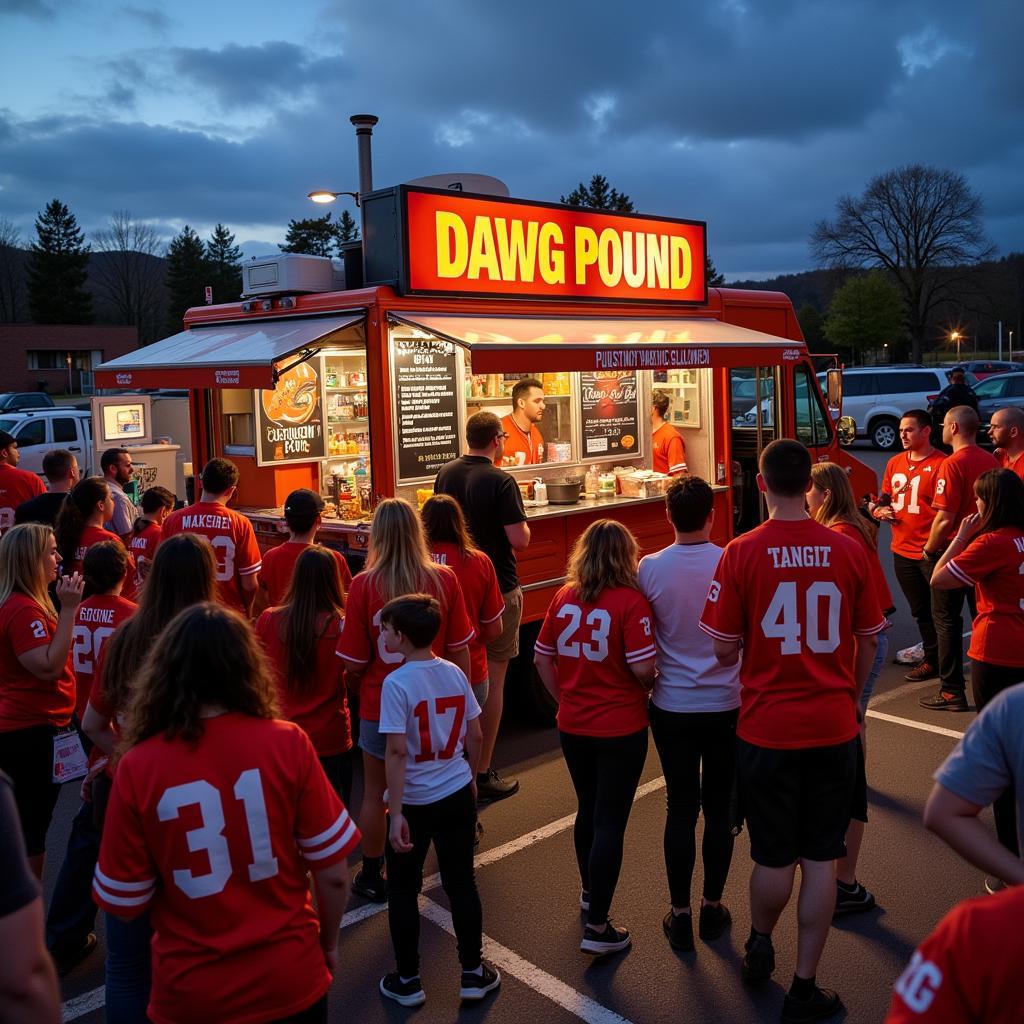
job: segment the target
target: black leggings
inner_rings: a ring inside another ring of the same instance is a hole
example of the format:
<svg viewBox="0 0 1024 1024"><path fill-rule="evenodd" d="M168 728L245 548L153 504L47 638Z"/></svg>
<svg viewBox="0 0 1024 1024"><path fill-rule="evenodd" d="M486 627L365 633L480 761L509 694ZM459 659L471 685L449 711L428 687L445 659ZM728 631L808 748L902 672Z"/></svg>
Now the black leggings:
<svg viewBox="0 0 1024 1024"><path fill-rule="evenodd" d="M60 792L60 785L52 782L53 760L53 737L59 730L52 726L43 725L0 733L0 771L4 771L11 779L28 856L32 857L44 854L47 833Z"/></svg>
<svg viewBox="0 0 1024 1024"><path fill-rule="evenodd" d="M578 801L578 810L574 828L574 844L583 889L591 894L587 923L601 925L607 920L621 866L624 834L647 753L648 733L646 729L622 737L591 737L559 732L562 748Z"/></svg>
<svg viewBox="0 0 1024 1024"><path fill-rule="evenodd" d="M353 767L354 747L340 754L320 756L319 761L332 787L347 808L351 806L351 796L354 771Z"/></svg>
<svg viewBox="0 0 1024 1024"><path fill-rule="evenodd" d="M280 1018L270 1024L326 1024L328 1017L328 997L326 994L304 1010L285 1018Z"/></svg>
<svg viewBox="0 0 1024 1024"><path fill-rule="evenodd" d="M668 807L664 835L664 853L671 900L674 907L689 907L692 876L696 857L695 829L698 816L703 808L704 828L701 852L704 872L703 895L709 901L721 901L731 862L734 842L730 807L735 775L736 750L735 737L738 710L703 713L675 713L662 710L652 704L650 708L651 728L665 775Z"/></svg>
<svg viewBox="0 0 1024 1024"><path fill-rule="evenodd" d="M418 896L422 887L423 866L432 841L435 847L442 884L449 901L462 970L474 970L480 965L482 949L482 911L474 874L474 847L476 836L476 803L468 784L450 796L426 805L404 805L402 812L407 821L413 850L407 853L396 853L388 841L385 849L389 895L389 926L399 974L405 978L419 974L418 942L420 927Z"/></svg>
<svg viewBox="0 0 1024 1024"><path fill-rule="evenodd" d="M972 660L971 679L974 701L979 712L1002 691L1024 681L1024 668L1013 668ZM1015 790L1010 786L993 802L993 812L998 840L1002 845L1017 857L1019 853Z"/></svg>

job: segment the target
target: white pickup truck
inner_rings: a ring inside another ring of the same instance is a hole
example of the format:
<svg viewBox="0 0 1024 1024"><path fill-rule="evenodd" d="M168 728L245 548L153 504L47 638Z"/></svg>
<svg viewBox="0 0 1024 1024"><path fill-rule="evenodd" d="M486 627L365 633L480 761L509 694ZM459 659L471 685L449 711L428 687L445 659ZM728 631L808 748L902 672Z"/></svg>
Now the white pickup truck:
<svg viewBox="0 0 1024 1024"><path fill-rule="evenodd" d="M18 443L20 454L19 468L42 475L42 461L45 454L53 449L64 448L76 454L83 477L92 473L93 448L91 434L91 411L65 407L55 407L16 412L0 413L0 429L12 435Z"/></svg>

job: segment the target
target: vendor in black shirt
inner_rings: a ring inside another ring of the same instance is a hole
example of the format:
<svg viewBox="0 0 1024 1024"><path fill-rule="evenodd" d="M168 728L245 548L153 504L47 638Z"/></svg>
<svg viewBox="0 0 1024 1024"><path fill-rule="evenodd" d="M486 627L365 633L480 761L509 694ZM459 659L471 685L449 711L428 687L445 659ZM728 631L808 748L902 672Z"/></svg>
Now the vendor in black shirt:
<svg viewBox="0 0 1024 1024"><path fill-rule="evenodd" d="M531 539L519 487L512 477L493 463L502 456L506 436L500 420L493 413L481 412L470 417L466 425L467 454L442 467L437 476L434 487L435 493L451 495L461 506L474 540L492 561L505 604L502 634L487 645L489 690L481 718L483 736L477 782L479 799L496 800L513 795L519 788L518 780L502 780L490 765L502 713L504 683L509 661L518 654L518 632L522 614L523 597L516 570L515 551L525 549Z"/></svg>
<svg viewBox="0 0 1024 1024"><path fill-rule="evenodd" d="M53 526L70 490L79 482L80 472L76 457L73 453L65 449L54 449L43 456L42 467L49 484L49 491L22 503L15 509L15 524L36 523Z"/></svg>

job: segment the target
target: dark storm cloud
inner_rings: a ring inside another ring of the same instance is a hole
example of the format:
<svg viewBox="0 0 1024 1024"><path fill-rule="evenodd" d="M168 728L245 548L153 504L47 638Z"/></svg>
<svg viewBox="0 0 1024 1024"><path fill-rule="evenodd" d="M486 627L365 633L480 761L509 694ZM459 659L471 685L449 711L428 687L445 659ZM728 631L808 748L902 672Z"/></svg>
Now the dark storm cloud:
<svg viewBox="0 0 1024 1024"><path fill-rule="evenodd" d="M175 70L197 87L212 94L224 109L263 107L271 100L292 97L310 87L338 81L342 68L341 57L319 58L297 45L287 42L268 42L257 46L244 46L229 44L220 49L191 48L175 48L170 54Z"/></svg>

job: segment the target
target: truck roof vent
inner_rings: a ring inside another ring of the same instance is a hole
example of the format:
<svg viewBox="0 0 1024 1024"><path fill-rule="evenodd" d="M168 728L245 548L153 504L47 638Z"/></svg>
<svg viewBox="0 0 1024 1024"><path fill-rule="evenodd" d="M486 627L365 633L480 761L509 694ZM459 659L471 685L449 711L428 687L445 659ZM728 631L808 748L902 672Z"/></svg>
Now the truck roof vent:
<svg viewBox="0 0 1024 1024"><path fill-rule="evenodd" d="M278 253L262 257L254 257L242 265L243 282L242 297L324 292L344 290L346 286L344 261L340 259L293 253Z"/></svg>

